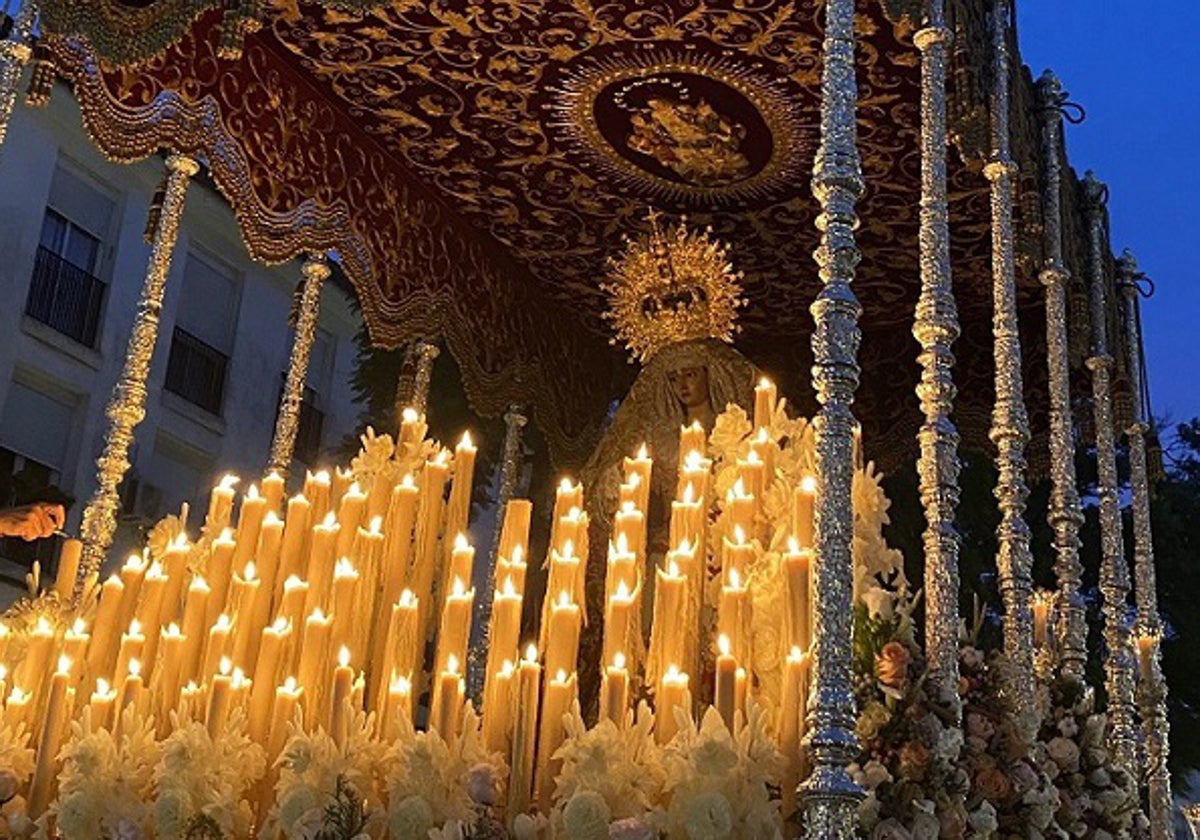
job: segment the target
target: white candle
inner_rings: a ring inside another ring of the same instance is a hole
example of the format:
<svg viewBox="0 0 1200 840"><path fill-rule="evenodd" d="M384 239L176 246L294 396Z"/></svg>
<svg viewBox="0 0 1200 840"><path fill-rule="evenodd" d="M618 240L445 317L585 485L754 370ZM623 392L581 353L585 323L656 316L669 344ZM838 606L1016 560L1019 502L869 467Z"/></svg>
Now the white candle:
<svg viewBox="0 0 1200 840"><path fill-rule="evenodd" d="M49 696L43 715L36 765L31 784L28 805L29 816L35 820L41 816L49 803L52 784L56 774L56 761L70 709L69 696L71 659L66 656L60 656L56 670L51 678Z"/></svg>
<svg viewBox="0 0 1200 840"><path fill-rule="evenodd" d="M329 731L336 745L340 748L344 746L347 735L347 711L353 680L353 671L350 667L351 654L347 647L341 646L338 656L338 666L335 670L331 690L331 704Z"/></svg>
<svg viewBox="0 0 1200 840"><path fill-rule="evenodd" d="M723 634L718 637L718 655L716 660L714 704L727 727L733 730L736 701L736 682L737 662L732 653L729 637Z"/></svg>
<svg viewBox="0 0 1200 840"><path fill-rule="evenodd" d="M606 666L602 685L600 717L609 719L620 729L625 729L628 706L629 688L629 674L626 664L626 656L619 652L614 657L611 664Z"/></svg>
<svg viewBox="0 0 1200 840"><path fill-rule="evenodd" d="M679 671L676 665L672 664L667 669L659 683L657 697L657 710L655 728L658 743L663 744L669 743L678 731L679 726L675 711L680 709L687 710L689 703L688 686L689 682L688 675Z"/></svg>

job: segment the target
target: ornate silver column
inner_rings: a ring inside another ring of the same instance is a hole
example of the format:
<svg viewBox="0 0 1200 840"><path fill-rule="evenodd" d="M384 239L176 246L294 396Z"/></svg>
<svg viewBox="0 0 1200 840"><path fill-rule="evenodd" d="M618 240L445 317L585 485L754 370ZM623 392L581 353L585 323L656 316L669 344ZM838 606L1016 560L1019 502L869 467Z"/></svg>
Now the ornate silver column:
<svg viewBox="0 0 1200 840"><path fill-rule="evenodd" d="M1028 491L1025 481L1025 449L1029 436L1027 413L1024 403L1020 340L1017 315L1013 218L1013 182L1017 167L1010 153L1009 36L1010 5L1007 0L997 0L992 10L991 29L993 60L990 100L991 159L983 171L991 184L994 358L996 391L990 436L997 449L998 482L995 491L1001 518L997 531L998 543L997 565L1000 589L1004 604L1004 646L1014 671L1010 694L1026 735L1033 736L1035 729L1032 635L1030 530L1023 519Z"/></svg>
<svg viewBox="0 0 1200 840"><path fill-rule="evenodd" d="M1133 255L1127 251L1117 260L1118 287L1122 297L1122 320L1125 336L1127 368L1133 400L1132 424L1126 429L1129 455L1134 545L1134 586L1138 634L1155 641L1148 674L1143 673L1138 692L1145 751L1151 840L1169 840L1173 835L1170 778L1168 767L1169 735L1166 700L1167 688L1162 672L1157 640L1162 636L1162 624L1157 605L1157 590L1150 513L1150 486L1147 468L1145 436L1148 427L1143 400L1142 357L1138 282L1144 278Z"/></svg>
<svg viewBox="0 0 1200 840"><path fill-rule="evenodd" d="M1100 583L1103 603L1106 685L1111 746L1115 762L1135 774L1136 746L1134 722L1134 686L1131 636L1126 618L1130 576L1125 560L1119 500L1110 376L1113 360L1108 351L1107 323L1108 309L1105 292L1104 261L1107 244L1105 234L1105 207L1108 188L1089 171L1084 180L1090 231L1089 266L1089 297L1092 326L1092 352L1087 362L1092 378L1102 553Z"/></svg>
<svg viewBox="0 0 1200 840"><path fill-rule="evenodd" d="M14 19L12 31L8 39L0 42L0 147L2 147L12 113L14 109L24 68L32 56L32 49L29 43L37 16L37 3L32 0L24 0Z"/></svg>
<svg viewBox="0 0 1200 840"><path fill-rule="evenodd" d="M522 430L528 421L523 406L514 404L510 406L504 417L506 430L503 448L496 511L496 525L479 596L475 599L472 639L468 656L468 692L476 707L479 708L486 672L488 638L493 602L496 564L507 504L514 496L520 475Z"/></svg>
<svg viewBox="0 0 1200 840"><path fill-rule="evenodd" d="M957 713L960 709L958 694L959 553L960 538L954 522L960 495L958 446L959 436L951 417L956 391L952 375L954 360L952 345L960 333L951 276L946 178L947 133L946 102L946 58L952 34L946 25L944 0L927 0L923 27L913 36L922 60L921 119L922 176L919 243L920 247L921 293L917 303L913 334L920 344L921 379L917 389L926 421L919 431L920 455L918 466L921 499L927 524L924 534L926 611L926 649L938 698L952 701Z"/></svg>
<svg viewBox="0 0 1200 840"><path fill-rule="evenodd" d="M1059 669L1062 677L1077 682L1083 681L1087 657L1085 607L1081 592L1082 570L1079 531L1083 519L1074 462L1075 442L1071 405L1067 324L1067 285L1070 275L1065 267L1063 254L1061 202L1061 159L1063 107L1067 99L1056 76L1048 69L1037 82L1042 124L1041 141L1045 175L1042 199L1044 265L1039 277L1045 288L1050 404L1050 464L1052 484L1048 522L1054 533L1059 621Z"/></svg>
<svg viewBox="0 0 1200 840"><path fill-rule="evenodd" d="M303 277L300 303L296 318L295 331L284 387L280 402L268 464L268 471L274 471L286 476L292 461L299 424L299 414L319 316L321 285L332 273L325 254L309 254L303 264L301 271Z"/></svg>
<svg viewBox="0 0 1200 840"><path fill-rule="evenodd" d="M120 501L117 489L130 465L128 458L135 426L144 418L149 370L156 341L166 281L175 245L187 187L191 177L199 171L199 164L192 158L176 154L166 159L167 179L162 205L154 228L148 268L127 348L123 369L110 398L106 411L110 424L101 454L97 460L97 487L84 511L81 529L83 545L79 574L79 585L89 575L98 571L115 534Z"/></svg>
<svg viewBox="0 0 1200 840"><path fill-rule="evenodd" d="M413 387L413 394L411 405L416 411L422 415L426 413L434 360L439 356L439 348L432 342L422 339L417 342L414 349L417 356Z"/></svg>
<svg viewBox="0 0 1200 840"><path fill-rule="evenodd" d="M811 308L815 323L812 340L814 390L822 408L815 419L818 498L815 514L815 535L814 672L809 731L812 773L801 789L806 835L815 840L850 840L856 837L856 806L863 793L848 775L847 766L857 755L855 702L851 668L853 563L851 549L853 532L852 491L854 418L850 407L858 384L859 305L851 288L860 254L855 241L856 203L864 187L857 147L854 0L826 0L821 113L821 143L815 157L812 187L821 209L816 224L822 235L815 257L823 286Z"/></svg>

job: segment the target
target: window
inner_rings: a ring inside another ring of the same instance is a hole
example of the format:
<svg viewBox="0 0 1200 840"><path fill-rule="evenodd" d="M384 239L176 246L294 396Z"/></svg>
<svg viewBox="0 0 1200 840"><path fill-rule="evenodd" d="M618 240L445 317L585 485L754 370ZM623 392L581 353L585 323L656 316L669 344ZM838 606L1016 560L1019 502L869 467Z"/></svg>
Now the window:
<svg viewBox="0 0 1200 840"><path fill-rule="evenodd" d="M105 238L113 220L114 201L84 179L60 165L54 173L49 201L44 218L26 305L26 314L85 346L95 347L107 286L99 278Z"/></svg>
<svg viewBox="0 0 1200 840"><path fill-rule="evenodd" d="M189 252L185 266L183 287L169 354L165 388L214 415L220 415L229 360L231 354L236 323L238 286L232 271L208 259Z"/></svg>

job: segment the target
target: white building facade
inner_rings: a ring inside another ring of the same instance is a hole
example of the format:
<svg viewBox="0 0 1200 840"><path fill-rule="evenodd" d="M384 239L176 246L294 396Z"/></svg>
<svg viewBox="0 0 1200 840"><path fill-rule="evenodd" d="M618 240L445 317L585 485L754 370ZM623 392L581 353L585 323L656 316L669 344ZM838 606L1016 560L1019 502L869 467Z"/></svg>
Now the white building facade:
<svg viewBox="0 0 1200 840"><path fill-rule="evenodd" d="M95 485L95 464L106 428L105 407L121 369L150 253L143 237L150 203L165 168L157 157L129 166L107 162L87 138L73 97L59 89L47 109L16 108L0 155L0 335L0 507L26 501L53 487L72 499L65 529L73 534ZM180 234L170 272L150 378L146 417L137 428L130 475L122 489L123 513L118 545L132 546L140 528L191 501L193 530L198 526L208 488L229 470L254 481L266 463L292 338L288 317L300 275L299 264L266 267L248 259L230 208L215 190L195 180L188 191ZM322 293L318 335L310 367L294 471L316 463L321 453L341 443L354 428L357 412L349 385L361 319L345 293L329 282ZM51 540L31 547L0 539L0 576L19 577L23 566L56 553Z"/></svg>

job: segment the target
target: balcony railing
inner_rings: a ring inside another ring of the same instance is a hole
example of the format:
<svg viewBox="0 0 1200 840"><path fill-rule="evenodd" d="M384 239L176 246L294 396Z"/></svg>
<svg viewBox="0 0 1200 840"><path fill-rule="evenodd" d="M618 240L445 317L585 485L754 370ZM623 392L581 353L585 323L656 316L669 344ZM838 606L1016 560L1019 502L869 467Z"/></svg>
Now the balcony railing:
<svg viewBox="0 0 1200 840"><path fill-rule="evenodd" d="M228 360L225 354L183 329L175 326L168 362L165 384L166 389L214 415L220 415Z"/></svg>
<svg viewBox="0 0 1200 840"><path fill-rule="evenodd" d="M26 307L26 314L89 348L95 346L106 289L106 284L47 248L38 246Z"/></svg>

